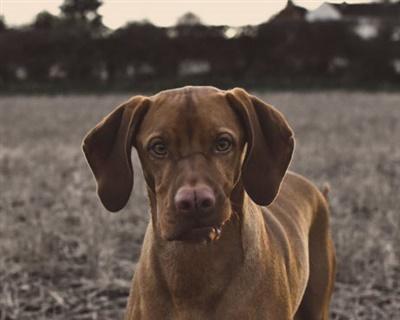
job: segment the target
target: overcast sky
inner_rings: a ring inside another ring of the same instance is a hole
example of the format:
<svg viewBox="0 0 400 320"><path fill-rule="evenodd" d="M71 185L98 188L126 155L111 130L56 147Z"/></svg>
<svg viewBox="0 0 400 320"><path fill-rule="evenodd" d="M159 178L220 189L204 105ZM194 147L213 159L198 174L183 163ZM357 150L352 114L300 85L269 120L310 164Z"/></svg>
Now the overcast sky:
<svg viewBox="0 0 400 320"><path fill-rule="evenodd" d="M283 8L286 4L287 0L187 0L104 0L99 12L103 17L103 21L109 28L116 28L123 25L128 21L136 21L146 19L159 26L169 26L175 24L178 17L187 12L190 11L198 15L204 23L218 25L224 24L232 26L240 26L248 24L257 24L265 21L271 16ZM41 11L45 10L57 15L59 14L59 7L63 0L0 0L0 15L4 16L5 20L8 25L17 25L31 22L36 14ZM323 1L317 0L295 0L295 3L309 9L314 9L323 3ZM365 2L371 2L359 0L353 1L347 0L348 3ZM343 2L343 0L333 1L328 2Z"/></svg>

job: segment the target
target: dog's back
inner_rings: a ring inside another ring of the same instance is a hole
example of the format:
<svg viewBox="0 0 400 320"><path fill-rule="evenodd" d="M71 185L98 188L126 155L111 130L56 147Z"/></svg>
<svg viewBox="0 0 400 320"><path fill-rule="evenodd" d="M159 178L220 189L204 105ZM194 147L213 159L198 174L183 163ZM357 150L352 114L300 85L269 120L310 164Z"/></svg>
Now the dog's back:
<svg viewBox="0 0 400 320"><path fill-rule="evenodd" d="M289 279L293 278L291 288L296 288L300 274L299 270L309 269L308 283L302 301L296 314L296 320L319 319L328 319L328 310L330 298L332 293L335 275L335 258L334 249L329 229L329 210L326 196L315 185L305 178L289 171L283 180L279 194L272 204L264 211L265 223L267 231L280 245L282 249L282 254L286 256L288 269ZM309 254L307 259L302 259L299 255ZM307 261L307 265L300 265L301 261Z"/></svg>

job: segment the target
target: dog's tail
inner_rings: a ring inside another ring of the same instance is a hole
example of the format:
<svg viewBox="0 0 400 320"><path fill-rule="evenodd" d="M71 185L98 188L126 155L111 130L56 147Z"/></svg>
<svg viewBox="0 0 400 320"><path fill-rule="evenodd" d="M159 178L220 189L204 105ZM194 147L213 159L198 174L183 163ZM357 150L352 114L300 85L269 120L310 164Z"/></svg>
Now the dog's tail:
<svg viewBox="0 0 400 320"><path fill-rule="evenodd" d="M331 188L330 187L329 183L325 182L322 187L321 189L321 193L322 193L327 202L329 202L329 193Z"/></svg>

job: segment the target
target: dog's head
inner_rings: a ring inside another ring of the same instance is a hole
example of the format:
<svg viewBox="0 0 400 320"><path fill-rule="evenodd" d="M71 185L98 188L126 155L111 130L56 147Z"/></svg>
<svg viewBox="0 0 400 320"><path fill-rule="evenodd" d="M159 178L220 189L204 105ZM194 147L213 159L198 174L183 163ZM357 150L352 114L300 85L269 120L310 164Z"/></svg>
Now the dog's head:
<svg viewBox="0 0 400 320"><path fill-rule="evenodd" d="M187 87L162 92L152 97L136 96L116 109L87 134L83 143L84 153L97 181L99 198L109 211L118 211L127 204L133 185L133 176L131 160L131 148L136 146L149 192L155 230L163 240L213 240L219 237L223 224L231 218L235 194L246 191L253 201L261 205L269 205L276 196L292 155L294 144L292 132L283 116L277 110L241 89L224 91L211 87Z"/></svg>

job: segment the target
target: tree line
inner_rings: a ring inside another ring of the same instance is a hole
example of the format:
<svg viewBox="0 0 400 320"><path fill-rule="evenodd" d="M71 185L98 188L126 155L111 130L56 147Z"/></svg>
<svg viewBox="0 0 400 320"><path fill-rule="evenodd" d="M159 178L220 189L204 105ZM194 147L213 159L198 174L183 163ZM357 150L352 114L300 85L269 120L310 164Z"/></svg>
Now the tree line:
<svg viewBox="0 0 400 320"><path fill-rule="evenodd" d="M234 29L227 26L211 26L202 24L199 18L189 13L179 19L174 27L158 27L147 21L129 23L114 31L105 27L97 11L102 2L97 0L66 0L61 8L61 16L55 16L45 12L39 13L31 24L17 28L10 28L0 19L0 88L6 89L25 85L88 88L93 87L121 88L144 87L155 83L170 86L181 83L207 83L229 85L238 83L253 86L278 83L301 83L330 81L337 84L376 83L384 82L395 83L400 81L400 22L388 21L380 24L377 36L369 39L362 38L355 31L355 22L345 21L308 22L301 20L270 21L256 26L246 26Z"/></svg>

